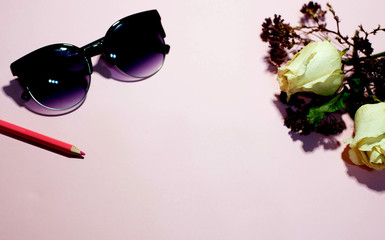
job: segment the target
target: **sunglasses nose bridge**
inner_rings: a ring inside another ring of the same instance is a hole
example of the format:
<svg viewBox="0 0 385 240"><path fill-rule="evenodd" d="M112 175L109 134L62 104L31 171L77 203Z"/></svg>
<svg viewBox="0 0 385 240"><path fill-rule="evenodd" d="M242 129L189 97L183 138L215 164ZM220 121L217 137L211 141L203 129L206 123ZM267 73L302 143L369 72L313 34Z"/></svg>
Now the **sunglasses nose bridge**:
<svg viewBox="0 0 385 240"><path fill-rule="evenodd" d="M86 57L90 59L91 57L102 54L102 46L104 41L104 37L90 43L83 47L82 48Z"/></svg>

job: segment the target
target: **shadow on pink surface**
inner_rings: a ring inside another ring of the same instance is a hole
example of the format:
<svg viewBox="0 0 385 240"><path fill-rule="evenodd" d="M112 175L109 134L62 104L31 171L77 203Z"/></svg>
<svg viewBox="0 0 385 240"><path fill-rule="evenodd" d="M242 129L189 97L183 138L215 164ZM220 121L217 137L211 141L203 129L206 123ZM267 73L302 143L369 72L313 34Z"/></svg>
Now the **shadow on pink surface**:
<svg viewBox="0 0 385 240"><path fill-rule="evenodd" d="M381 192L385 192L385 172L383 171L378 171L365 166L359 166L354 164L349 158L348 152L350 148L347 146L342 153L341 156L346 165L347 169L347 174L351 177L355 178L359 183L365 185L369 188L376 191Z"/></svg>
<svg viewBox="0 0 385 240"><path fill-rule="evenodd" d="M67 114L72 112L79 108L84 102L86 98L86 96L76 107L66 110L51 110L41 106L35 101L31 98L27 99L23 99L23 94L25 93L25 89L23 88L17 78L12 80L10 80L9 85L3 87L3 89L4 93L14 101L19 107L23 107L30 111L40 115L47 116L59 116Z"/></svg>
<svg viewBox="0 0 385 240"><path fill-rule="evenodd" d="M289 134L293 141L301 141L302 143L302 147L305 152L310 152L314 150L319 147L323 147L324 150L334 150L338 148L341 144L335 137L331 136L324 136L320 134L316 133L312 133L306 136L301 135L297 133L290 131Z"/></svg>
<svg viewBox="0 0 385 240"><path fill-rule="evenodd" d="M272 64L272 63L269 56L267 54L263 59L263 60L266 64L267 67L265 71L270 73L276 75L278 71L278 67L276 65Z"/></svg>

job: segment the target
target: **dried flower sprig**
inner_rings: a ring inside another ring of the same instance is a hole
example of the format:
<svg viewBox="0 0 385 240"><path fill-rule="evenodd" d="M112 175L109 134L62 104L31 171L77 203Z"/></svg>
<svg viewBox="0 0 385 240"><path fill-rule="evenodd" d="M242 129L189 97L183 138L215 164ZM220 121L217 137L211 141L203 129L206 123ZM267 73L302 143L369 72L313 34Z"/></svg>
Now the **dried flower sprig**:
<svg viewBox="0 0 385 240"><path fill-rule="evenodd" d="M345 76L340 88L333 96L327 97L306 93L295 93L287 103L286 93L281 93L280 100L288 106L284 124L293 131L303 135L313 132L317 132L327 135L337 134L345 130L345 123L334 114L347 112L353 117L358 108L365 104L385 101L385 52L373 54L374 50L369 38L385 30L380 25L371 31L367 31L363 26L359 25L353 36L343 35L340 26L341 21L331 5L327 3L327 10L322 9L321 4L311 1L300 8L302 14L301 25L292 27L289 23L285 23L284 19L279 15L274 15L273 19L267 17L262 25L261 39L269 44L268 60L276 69L286 63L292 56L309 43L317 39L333 41L337 43L342 55L342 69ZM326 22L327 13L331 13L336 25L336 29L330 29Z"/></svg>

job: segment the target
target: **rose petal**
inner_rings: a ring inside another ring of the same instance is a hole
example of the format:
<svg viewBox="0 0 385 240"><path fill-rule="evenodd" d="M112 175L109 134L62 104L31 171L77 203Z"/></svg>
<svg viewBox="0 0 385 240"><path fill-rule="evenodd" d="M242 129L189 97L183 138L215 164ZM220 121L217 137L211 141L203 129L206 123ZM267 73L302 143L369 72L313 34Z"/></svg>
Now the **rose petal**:
<svg viewBox="0 0 385 240"><path fill-rule="evenodd" d="M328 41L321 42L312 42L307 45L289 61L283 66L278 68L277 78L281 91L285 92L289 99L291 95L297 92L312 92L319 95L328 96L333 95L341 85L344 76L341 69L341 56L337 49Z"/></svg>
<svg viewBox="0 0 385 240"><path fill-rule="evenodd" d="M354 118L355 134L354 138L346 140L350 145L351 149L349 152L349 157L355 164L359 165L364 164L374 169L379 170L385 168L385 103L377 103L375 104L367 104L359 108L356 113Z"/></svg>

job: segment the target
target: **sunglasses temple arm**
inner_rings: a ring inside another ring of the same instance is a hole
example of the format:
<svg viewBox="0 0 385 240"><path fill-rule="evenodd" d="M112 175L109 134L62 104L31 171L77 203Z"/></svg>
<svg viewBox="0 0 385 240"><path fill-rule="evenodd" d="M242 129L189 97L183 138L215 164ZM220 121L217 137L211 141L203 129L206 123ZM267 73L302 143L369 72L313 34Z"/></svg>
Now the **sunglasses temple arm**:
<svg viewBox="0 0 385 240"><path fill-rule="evenodd" d="M101 38L95 41L90 43L83 47L82 48L85 54L88 58L90 58L94 56L98 55L102 53L102 47L104 40L104 38Z"/></svg>

